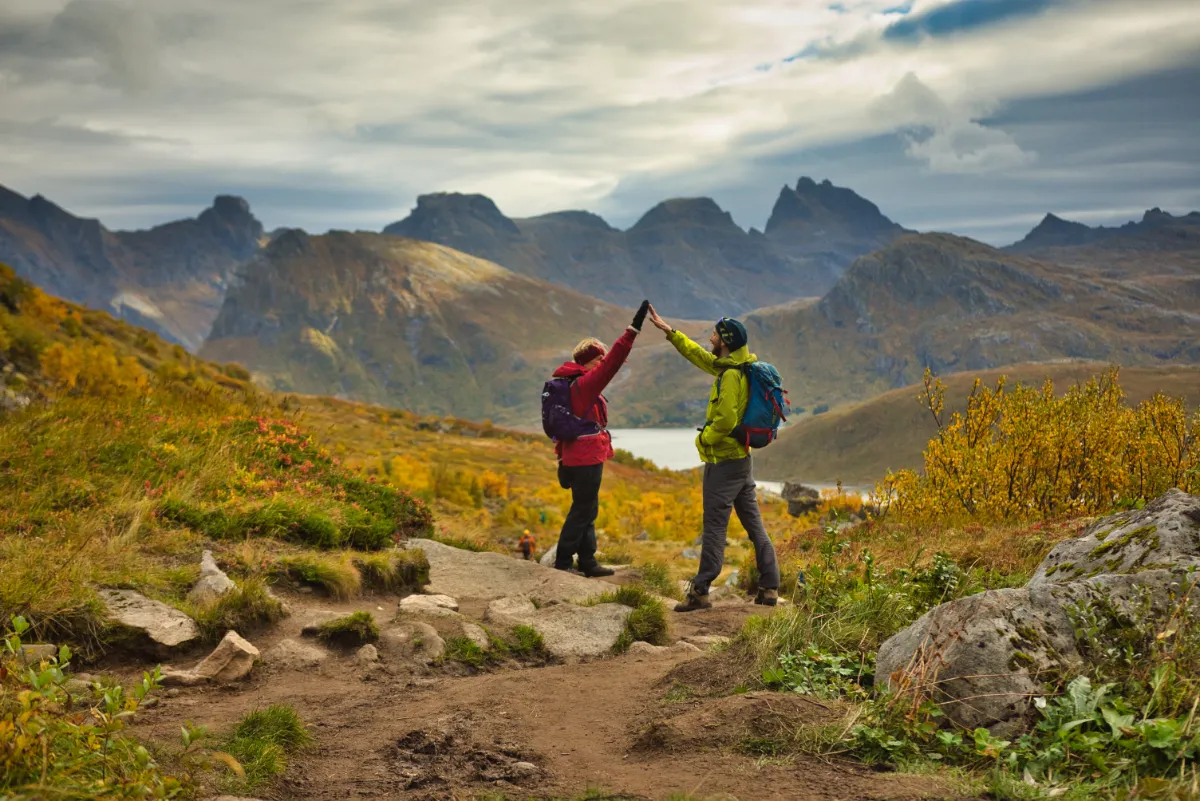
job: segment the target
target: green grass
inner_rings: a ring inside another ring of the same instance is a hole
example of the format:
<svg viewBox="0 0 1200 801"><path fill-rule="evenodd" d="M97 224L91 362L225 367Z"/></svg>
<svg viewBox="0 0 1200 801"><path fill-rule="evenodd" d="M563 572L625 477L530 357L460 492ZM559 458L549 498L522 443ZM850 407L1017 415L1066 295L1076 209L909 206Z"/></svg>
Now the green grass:
<svg viewBox="0 0 1200 801"><path fill-rule="evenodd" d="M215 603L205 607L194 607L187 609L199 627L203 637L210 642L219 639L230 629L243 635L281 620L286 615L281 601L271 596L264 580L255 576L244 580L233 590L220 597Z"/></svg>
<svg viewBox="0 0 1200 801"><path fill-rule="evenodd" d="M624 653L634 642L642 641L655 645L666 645L669 641L669 628L664 604L643 586L632 584L617 587L614 591L590 598L586 604L595 605L606 603L616 603L630 607L632 611L626 621L625 627L614 646L614 653Z"/></svg>
<svg viewBox="0 0 1200 801"><path fill-rule="evenodd" d="M253 791L268 783L286 770L288 757L312 741L309 732L293 708L287 705L272 705L265 709L249 713L240 722L223 748L240 763L245 773L244 777L230 780L228 790Z"/></svg>
<svg viewBox="0 0 1200 801"><path fill-rule="evenodd" d="M316 637L326 642L345 647L354 647L377 641L380 635L378 627L371 612L359 611L346 616L319 624Z"/></svg>
<svg viewBox="0 0 1200 801"><path fill-rule="evenodd" d="M429 563L423 551L416 548L365 554L354 557L353 563L360 573L363 585L369 589L384 592L418 591L429 583Z"/></svg>
<svg viewBox="0 0 1200 801"><path fill-rule="evenodd" d="M301 585L321 589L334 598L343 599L350 599L358 596L362 589L362 576L347 555L336 555L313 553L304 553L282 557L278 560L275 570L276 574L287 578Z"/></svg>
<svg viewBox="0 0 1200 801"><path fill-rule="evenodd" d="M672 580L669 566L661 562L650 562L640 567L641 575L641 583L648 589L660 595L678 600L683 600L683 593L676 582Z"/></svg>
<svg viewBox="0 0 1200 801"><path fill-rule="evenodd" d="M506 637L500 637L488 632L490 643L487 649L482 648L470 639L464 636L447 638L446 643L446 652L443 659L457 661L478 669L498 664L507 659L515 659L527 662L543 663L550 658L545 646L542 635L529 625L516 625Z"/></svg>

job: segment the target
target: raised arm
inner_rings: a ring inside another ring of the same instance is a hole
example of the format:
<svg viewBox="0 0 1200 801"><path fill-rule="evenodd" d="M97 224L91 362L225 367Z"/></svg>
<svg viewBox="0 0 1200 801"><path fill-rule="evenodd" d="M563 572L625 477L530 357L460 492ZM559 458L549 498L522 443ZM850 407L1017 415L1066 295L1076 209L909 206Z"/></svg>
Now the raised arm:
<svg viewBox="0 0 1200 801"><path fill-rule="evenodd" d="M651 322L666 334L668 339L684 357L701 369L713 375L719 374L720 370L713 365L717 358L709 351L669 325L656 311L650 304L649 311Z"/></svg>
<svg viewBox="0 0 1200 801"><path fill-rule="evenodd" d="M632 323L615 343L596 367L576 380L573 403L577 403L586 411L595 401L615 376L627 358L648 311L649 303L644 302L635 315Z"/></svg>

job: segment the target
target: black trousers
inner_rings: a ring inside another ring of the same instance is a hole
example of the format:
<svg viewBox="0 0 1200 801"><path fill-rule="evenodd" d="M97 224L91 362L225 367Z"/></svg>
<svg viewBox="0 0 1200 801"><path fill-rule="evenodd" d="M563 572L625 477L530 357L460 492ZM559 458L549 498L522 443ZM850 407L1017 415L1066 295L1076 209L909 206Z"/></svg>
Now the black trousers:
<svg viewBox="0 0 1200 801"><path fill-rule="evenodd" d="M555 567L565 569L572 567L573 559L578 554L578 566L582 571L598 565L596 558L597 542L595 524L599 510L598 496L603 476L603 464L577 467L564 466L560 468L560 475L568 483L572 493L572 504L561 530L556 552Z"/></svg>

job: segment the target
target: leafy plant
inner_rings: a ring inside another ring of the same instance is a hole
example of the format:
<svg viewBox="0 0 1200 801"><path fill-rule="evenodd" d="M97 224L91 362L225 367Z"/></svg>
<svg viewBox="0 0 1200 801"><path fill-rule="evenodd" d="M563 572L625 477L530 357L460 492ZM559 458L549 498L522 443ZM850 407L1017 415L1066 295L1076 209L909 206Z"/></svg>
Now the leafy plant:
<svg viewBox="0 0 1200 801"><path fill-rule="evenodd" d="M28 666L21 657L22 635L29 631L29 623L21 616L11 618L11 632L5 637L0 655L0 795L6 798L59 797L63 798L134 797L171 798L185 789L179 780L164 773L149 751L127 735L126 725L162 678L157 670L145 674L128 695L120 685L100 688L95 705L84 715L72 711L72 698L66 686L71 651L63 646L56 657Z"/></svg>

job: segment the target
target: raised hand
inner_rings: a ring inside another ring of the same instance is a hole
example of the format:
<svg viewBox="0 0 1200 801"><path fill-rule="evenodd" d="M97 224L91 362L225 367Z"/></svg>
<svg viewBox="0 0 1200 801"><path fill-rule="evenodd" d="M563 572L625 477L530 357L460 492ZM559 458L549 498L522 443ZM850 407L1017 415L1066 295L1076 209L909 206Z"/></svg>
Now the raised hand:
<svg viewBox="0 0 1200 801"><path fill-rule="evenodd" d="M670 325L659 316L651 303L648 308L649 317L651 321L657 328L666 333L670 333L673 329Z"/></svg>
<svg viewBox="0 0 1200 801"><path fill-rule="evenodd" d="M636 312L631 325L636 330L640 332L649 308L649 300L644 300Z"/></svg>

